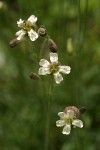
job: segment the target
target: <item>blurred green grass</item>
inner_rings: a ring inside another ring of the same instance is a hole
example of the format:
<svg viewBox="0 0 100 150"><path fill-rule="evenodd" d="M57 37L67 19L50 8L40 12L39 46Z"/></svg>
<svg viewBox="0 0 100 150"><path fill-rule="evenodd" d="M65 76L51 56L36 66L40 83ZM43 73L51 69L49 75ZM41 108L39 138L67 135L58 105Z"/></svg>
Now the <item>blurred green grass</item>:
<svg viewBox="0 0 100 150"><path fill-rule="evenodd" d="M80 4L80 17L78 11L78 0L63 0L62 2L59 0L47 0L49 1L43 0L39 1L31 0L30 1L24 0L6 0L3 7L0 7L0 150L28 150L37 149L39 150L44 147L45 119L45 115L44 111L47 105L47 94L48 89L44 85L40 85L38 81L34 81L29 78L29 75L31 71L37 72L39 67L37 62L35 58L35 53L39 54L40 49L41 47L42 39L33 43L23 42L14 48L10 48L9 43L15 37L15 33L19 30L16 23L20 18L27 19L30 15L34 14L38 17L37 26L45 25L51 37L55 41L58 46L59 61L63 64L71 66L72 70L70 75L67 76L63 75L64 81L59 85L54 84L53 103L52 107L51 140L51 149L58 150L77 150L76 146L77 144L75 141L75 133L74 129L69 136L62 135L61 131L62 129L57 128L55 125L56 120L58 120L57 113L63 110L66 106L73 105L77 106L79 108L83 106L87 109L86 113L80 116L84 123L84 129L77 129L79 138L78 139L80 150L99 150L100 130L100 105L99 101L100 97L100 18L100 1L88 0L82 0ZM72 38L73 50L70 54L68 51L66 45L68 38ZM43 81L48 86L48 77L43 77ZM46 96L43 96L43 87L46 92Z"/></svg>

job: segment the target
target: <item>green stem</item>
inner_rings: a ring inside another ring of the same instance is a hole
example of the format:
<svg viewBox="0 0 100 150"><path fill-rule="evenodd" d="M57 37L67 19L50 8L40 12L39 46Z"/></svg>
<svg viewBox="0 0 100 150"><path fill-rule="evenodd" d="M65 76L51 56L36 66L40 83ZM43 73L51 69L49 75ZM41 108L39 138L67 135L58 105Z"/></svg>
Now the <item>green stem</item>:
<svg viewBox="0 0 100 150"><path fill-rule="evenodd" d="M75 46L75 90L76 88L75 93L76 101L76 105L78 105L80 100L80 75L79 71L82 69L80 69L81 57L81 49L80 45L81 41L81 15L80 4L80 0L77 0L77 9L78 15L77 13L78 17L77 22L78 26L77 30L77 34Z"/></svg>
<svg viewBox="0 0 100 150"><path fill-rule="evenodd" d="M76 129L75 133L75 137L76 145L77 150L80 150L81 149L80 145L79 140L78 130Z"/></svg>
<svg viewBox="0 0 100 150"><path fill-rule="evenodd" d="M50 120L51 109L52 97L53 83L53 76L51 76L51 79L49 91L48 95L49 97L47 104L46 118L46 122L45 131L45 150L49 150L50 140L50 126L51 118Z"/></svg>
<svg viewBox="0 0 100 150"><path fill-rule="evenodd" d="M47 41L48 40L47 37L46 37L43 42L41 46L39 57L40 60L43 55L43 52L45 48Z"/></svg>

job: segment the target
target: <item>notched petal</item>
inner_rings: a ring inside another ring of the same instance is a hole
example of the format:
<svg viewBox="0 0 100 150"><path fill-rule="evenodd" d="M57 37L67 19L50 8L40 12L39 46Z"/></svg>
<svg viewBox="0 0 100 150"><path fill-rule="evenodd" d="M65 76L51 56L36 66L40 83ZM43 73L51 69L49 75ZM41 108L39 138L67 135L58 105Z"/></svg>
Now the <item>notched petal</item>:
<svg viewBox="0 0 100 150"><path fill-rule="evenodd" d="M65 121L63 120L58 120L57 122L56 120L56 125L57 127L61 127L65 125Z"/></svg>
<svg viewBox="0 0 100 150"><path fill-rule="evenodd" d="M21 19L20 18L18 22L17 20L17 23L18 27L22 27L22 25L24 22L25 21Z"/></svg>
<svg viewBox="0 0 100 150"><path fill-rule="evenodd" d="M56 53L50 53L49 57L50 55L50 61L53 63L58 63L58 54Z"/></svg>
<svg viewBox="0 0 100 150"><path fill-rule="evenodd" d="M38 73L39 75L43 75L50 74L50 69L46 67L40 67Z"/></svg>
<svg viewBox="0 0 100 150"><path fill-rule="evenodd" d="M61 72L65 74L69 74L71 70L72 69L68 66L59 66L59 72Z"/></svg>
<svg viewBox="0 0 100 150"><path fill-rule="evenodd" d="M41 59L39 63L39 65L45 67L47 67L51 64L45 59Z"/></svg>
<svg viewBox="0 0 100 150"><path fill-rule="evenodd" d="M29 32L28 30L28 36L29 36L31 41L35 41L38 37L38 35L32 28Z"/></svg>
<svg viewBox="0 0 100 150"><path fill-rule="evenodd" d="M82 128L83 126L83 122L81 120L77 119L73 121L72 124L73 125L78 126L76 127Z"/></svg>
<svg viewBox="0 0 100 150"><path fill-rule="evenodd" d="M65 119L66 114L63 112L59 112L58 115L61 119Z"/></svg>
<svg viewBox="0 0 100 150"><path fill-rule="evenodd" d="M24 30L18 30L20 31L16 32L17 40L22 40L24 36L26 33Z"/></svg>
<svg viewBox="0 0 100 150"><path fill-rule="evenodd" d="M63 81L63 79L62 75L58 72L56 73L54 73L54 78L57 84L60 84L61 81Z"/></svg>
<svg viewBox="0 0 100 150"><path fill-rule="evenodd" d="M33 24L37 21L37 17L36 17L33 15L32 15L28 18L28 22L29 21Z"/></svg>
<svg viewBox="0 0 100 150"><path fill-rule="evenodd" d="M66 125L63 129L62 133L67 135L70 134L71 128L71 126L70 125Z"/></svg>
<svg viewBox="0 0 100 150"><path fill-rule="evenodd" d="M73 119L74 117L74 111L70 110L68 110L67 113L67 118Z"/></svg>

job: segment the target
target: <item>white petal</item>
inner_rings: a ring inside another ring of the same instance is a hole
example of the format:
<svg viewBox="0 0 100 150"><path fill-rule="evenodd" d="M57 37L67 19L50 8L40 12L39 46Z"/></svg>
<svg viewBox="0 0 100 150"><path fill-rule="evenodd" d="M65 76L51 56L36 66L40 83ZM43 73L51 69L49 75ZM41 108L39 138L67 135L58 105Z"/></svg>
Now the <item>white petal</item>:
<svg viewBox="0 0 100 150"><path fill-rule="evenodd" d="M50 61L53 63L58 63L58 54L56 53L51 53L49 55L50 57Z"/></svg>
<svg viewBox="0 0 100 150"><path fill-rule="evenodd" d="M71 70L72 69L68 66L59 66L59 72L61 72L65 74L69 74Z"/></svg>
<svg viewBox="0 0 100 150"><path fill-rule="evenodd" d="M62 133L67 135L70 134L71 128L71 126L70 125L66 125L63 129Z"/></svg>
<svg viewBox="0 0 100 150"><path fill-rule="evenodd" d="M76 127L82 128L83 126L83 122L81 120L77 119L73 121L72 124L73 125L78 126Z"/></svg>
<svg viewBox="0 0 100 150"><path fill-rule="evenodd" d="M29 36L31 41L35 41L38 37L38 35L32 28L29 32L28 30L28 36Z"/></svg>
<svg viewBox="0 0 100 150"><path fill-rule="evenodd" d="M65 119L66 115L64 112L60 112L59 111L58 116L60 116L61 119Z"/></svg>
<svg viewBox="0 0 100 150"><path fill-rule="evenodd" d="M28 18L28 22L29 21L33 24L37 21L37 17L36 17L33 15L32 15Z"/></svg>
<svg viewBox="0 0 100 150"><path fill-rule="evenodd" d="M63 82L63 78L62 75L58 72L56 73L54 73L54 78L57 84L59 84L62 80Z"/></svg>
<svg viewBox="0 0 100 150"><path fill-rule="evenodd" d="M23 39L23 38L26 33L24 30L18 30L20 31L16 32L17 40L19 40Z"/></svg>
<svg viewBox="0 0 100 150"><path fill-rule="evenodd" d="M50 74L50 69L47 67L40 67L38 73L39 75L43 75Z"/></svg>
<svg viewBox="0 0 100 150"><path fill-rule="evenodd" d="M47 67L51 64L45 59L41 59L39 63L39 65L45 67Z"/></svg>
<svg viewBox="0 0 100 150"><path fill-rule="evenodd" d="M56 125L57 127L61 127L65 125L65 121L63 120L58 120L57 122L56 120Z"/></svg>
<svg viewBox="0 0 100 150"><path fill-rule="evenodd" d="M24 22L25 21L21 19L20 18L18 22L17 20L18 27L22 27L21 26Z"/></svg>
<svg viewBox="0 0 100 150"><path fill-rule="evenodd" d="M67 113L66 117L70 119L73 119L74 117L74 111L70 110L68 110Z"/></svg>

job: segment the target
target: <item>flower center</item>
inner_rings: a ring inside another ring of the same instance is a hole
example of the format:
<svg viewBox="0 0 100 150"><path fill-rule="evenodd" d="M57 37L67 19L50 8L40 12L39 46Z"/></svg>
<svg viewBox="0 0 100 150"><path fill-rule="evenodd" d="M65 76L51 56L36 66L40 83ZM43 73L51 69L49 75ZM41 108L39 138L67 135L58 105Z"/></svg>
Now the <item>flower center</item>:
<svg viewBox="0 0 100 150"><path fill-rule="evenodd" d="M25 24L24 23L23 28L26 32L30 31L31 27Z"/></svg>
<svg viewBox="0 0 100 150"><path fill-rule="evenodd" d="M66 119L66 124L71 125L72 123L72 119Z"/></svg>
<svg viewBox="0 0 100 150"><path fill-rule="evenodd" d="M50 72L52 73L56 73L59 69L58 64L54 63L53 62L50 66Z"/></svg>

